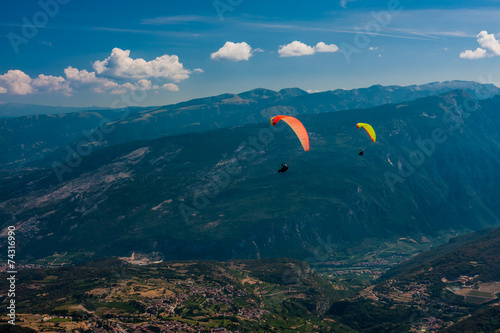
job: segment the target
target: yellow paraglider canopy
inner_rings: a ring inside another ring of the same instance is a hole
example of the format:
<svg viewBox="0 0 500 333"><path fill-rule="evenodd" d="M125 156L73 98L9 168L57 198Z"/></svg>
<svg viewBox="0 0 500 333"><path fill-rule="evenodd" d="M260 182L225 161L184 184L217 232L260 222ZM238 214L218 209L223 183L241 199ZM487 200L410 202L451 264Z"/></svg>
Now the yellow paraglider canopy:
<svg viewBox="0 0 500 333"><path fill-rule="evenodd" d="M376 135L374 130L371 125L370 125L366 123L359 123L355 125L358 129L360 128L364 128L369 135L372 141L375 142L376 140Z"/></svg>

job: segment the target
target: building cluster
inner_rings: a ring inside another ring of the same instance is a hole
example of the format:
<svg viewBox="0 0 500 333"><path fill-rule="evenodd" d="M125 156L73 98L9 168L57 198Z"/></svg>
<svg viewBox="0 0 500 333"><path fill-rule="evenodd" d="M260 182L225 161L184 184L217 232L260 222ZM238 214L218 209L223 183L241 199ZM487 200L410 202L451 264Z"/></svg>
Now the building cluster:
<svg viewBox="0 0 500 333"><path fill-rule="evenodd" d="M373 276L378 277L384 273L381 271L374 270L370 269L346 269L344 270L338 270L331 273L332 276L337 276L354 275L358 275L365 274Z"/></svg>
<svg viewBox="0 0 500 333"><path fill-rule="evenodd" d="M153 332L233 332L223 328L211 328L206 326L190 324L175 320L175 318L187 303L201 296L206 300L200 304L217 304L232 305L231 310L223 311L209 314L209 317L220 317L239 316L251 320L257 320L270 311L258 309L259 308L251 309L242 308L236 309L233 305L233 299L236 297L243 297L248 296L246 292L233 285L217 286L202 286L197 284L193 281L180 281L175 284L182 285L184 291L177 293L175 297L156 299L149 299L145 302L147 307L144 313L138 314L119 315L110 313L102 316L98 316L94 315L86 324L86 329L81 329L76 332L79 332ZM168 321L165 317L172 317Z"/></svg>
<svg viewBox="0 0 500 333"><path fill-rule="evenodd" d="M238 315L251 320L259 320L263 317L262 316L270 313L269 311L256 308L251 309L243 308L242 308L238 310Z"/></svg>
<svg viewBox="0 0 500 333"><path fill-rule="evenodd" d="M111 321L98 321L92 322L87 325L87 330L81 330L78 332L91 332L95 333L118 332L148 333L165 332L171 333L186 332L213 332L232 333L236 333L223 328L219 329L215 329L198 325L189 325L185 323L177 321L154 322L148 323L135 324Z"/></svg>
<svg viewBox="0 0 500 333"><path fill-rule="evenodd" d="M427 317L422 319L419 323L415 324L413 324L410 330L410 332L437 332L454 323L452 322L444 322L443 320L432 317Z"/></svg>

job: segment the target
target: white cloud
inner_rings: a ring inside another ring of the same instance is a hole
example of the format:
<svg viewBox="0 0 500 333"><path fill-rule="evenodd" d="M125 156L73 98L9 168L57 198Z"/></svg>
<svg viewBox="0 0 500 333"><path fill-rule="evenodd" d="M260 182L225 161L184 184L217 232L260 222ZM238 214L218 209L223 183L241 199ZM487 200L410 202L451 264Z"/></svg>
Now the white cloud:
<svg viewBox="0 0 500 333"><path fill-rule="evenodd" d="M459 56L460 58L469 59L478 59L482 58L486 56L486 50L485 50L481 48L478 48L474 51L470 50L466 50L466 51L460 53Z"/></svg>
<svg viewBox="0 0 500 333"><path fill-rule="evenodd" d="M152 83L150 80L142 79L136 82L135 86L131 84L130 90L138 89L139 90L149 90L153 88Z"/></svg>
<svg viewBox="0 0 500 333"><path fill-rule="evenodd" d="M135 90L160 90L179 91L178 86L172 83L163 84L161 87L157 85L153 85L150 80L142 79L138 80L135 84L128 82L120 84L109 79L96 76L96 72L89 72L86 70L81 70L69 66L64 70L66 78L40 74L37 78L32 79L26 74L19 70L10 70L5 74L0 76L0 94L8 93L11 94L23 95L47 92L61 92L66 95L70 95L74 88L78 90L86 89L90 89L97 93L123 94Z"/></svg>
<svg viewBox="0 0 500 333"><path fill-rule="evenodd" d="M135 86L130 84L130 86L126 87L130 90L136 90L134 89L143 90L162 90L177 91L179 90L178 86L172 83L167 83L162 85L162 86L155 85L154 86L150 80L142 79L135 84Z"/></svg>
<svg viewBox="0 0 500 333"><path fill-rule="evenodd" d="M301 56L314 54L314 48L303 43L298 41L293 41L292 43L285 45L281 46L278 52L281 58L282 57Z"/></svg>
<svg viewBox="0 0 500 333"><path fill-rule="evenodd" d="M488 34L487 31L481 31L477 36L477 40L481 47L488 50L492 52L496 55L500 55L500 45L499 41L495 38L494 34Z"/></svg>
<svg viewBox="0 0 500 333"><path fill-rule="evenodd" d="M285 57L298 56L311 55L317 52L332 52L330 53L336 52L339 50L338 46L334 44L326 44L323 42L319 42L316 46L312 47L305 44L299 41L293 41L292 43L285 45L281 46L278 52L280 55L280 57Z"/></svg>
<svg viewBox="0 0 500 333"><path fill-rule="evenodd" d="M110 81L106 79L100 79L96 77L95 72L89 72L86 70L81 70L81 71L76 68L69 66L64 70L66 77L70 80L84 84L90 84L98 82L101 80L103 80Z"/></svg>
<svg viewBox="0 0 500 333"><path fill-rule="evenodd" d="M91 88L94 92L101 93L107 90L119 89L117 91L123 91L123 89L129 87L126 82L122 87L117 83L106 78L97 77L95 72L89 72L86 70L79 70L70 66L64 70L64 71L67 78L71 83L74 86L78 88ZM112 91L112 93L117 93L116 91Z"/></svg>
<svg viewBox="0 0 500 333"><path fill-rule="evenodd" d="M172 83L168 83L163 85L162 84L161 89L166 90L173 91L177 91L179 90L178 86Z"/></svg>
<svg viewBox="0 0 500 333"><path fill-rule="evenodd" d="M0 85L3 89L7 90L8 93L13 94L23 95L32 94L34 91L31 85L32 79L28 75L23 72L19 70L10 70L5 74L0 76Z"/></svg>
<svg viewBox="0 0 500 333"><path fill-rule="evenodd" d="M69 95L72 90L69 86L69 82L68 82L62 77L57 77L49 75L40 74L37 78L32 81L32 87L36 88L37 92L62 92Z"/></svg>
<svg viewBox="0 0 500 333"><path fill-rule="evenodd" d="M140 79L134 84L128 82L121 84L118 83L106 78L96 76L96 72L89 72L86 70L79 70L70 66L64 70L68 80L73 85L81 89L89 88L90 89L97 93L109 92L111 94L123 94L135 90L162 90L177 91L179 90L178 86L172 83L166 83L161 86L153 85L151 81L146 79Z"/></svg>
<svg viewBox="0 0 500 333"><path fill-rule="evenodd" d="M62 92L68 95L72 88L69 88L69 83L62 77L48 76L41 74L36 79L31 79L29 75L20 70L10 70L5 74L0 76L0 93L6 93L20 95L24 95L45 92Z"/></svg>
<svg viewBox="0 0 500 333"><path fill-rule="evenodd" d="M335 52L339 50L339 48L337 45L333 44L328 45L322 42L319 42L314 48L316 52Z"/></svg>
<svg viewBox="0 0 500 333"><path fill-rule="evenodd" d="M134 59L130 58L130 50L122 50L118 48L114 48L109 57L102 61L95 61L93 65L94 70L98 75L113 78L138 79L150 77L169 79L176 81L180 81L189 78L190 70L184 68L182 63L179 62L178 56L174 55L171 56L166 54L150 61L146 61L141 58Z"/></svg>
<svg viewBox="0 0 500 333"><path fill-rule="evenodd" d="M38 93L46 93L59 92L69 96L72 91L86 90L90 89L97 93L122 94L136 90L161 90L178 91L179 87L173 83L165 83L166 79L178 81L188 78L191 71L184 68L182 64L178 62L178 57L165 55L148 62L142 59L131 59L129 55L130 51L125 51L115 48L109 57L102 61L96 61L93 65L95 71L80 70L71 66L64 69L65 77L40 74L34 79L20 70L11 70L0 76L0 94L11 94L24 95ZM145 77L156 77L155 85ZM197 68L192 72L203 73L203 69ZM120 78L118 82L113 78Z"/></svg>
<svg viewBox="0 0 500 333"><path fill-rule="evenodd" d="M200 68L195 68L193 71L193 73L204 73L204 70Z"/></svg>
<svg viewBox="0 0 500 333"><path fill-rule="evenodd" d="M219 50L215 52L210 55L211 59L216 60L242 61L248 61L252 54L252 49L250 45L245 42L235 43L228 41Z"/></svg>
<svg viewBox="0 0 500 333"><path fill-rule="evenodd" d="M476 37L478 42L481 47L478 47L475 51L469 50L460 53L460 58L471 59L478 59L483 58L489 56L500 56L500 42L496 39L494 34L490 34L486 31L481 31Z"/></svg>

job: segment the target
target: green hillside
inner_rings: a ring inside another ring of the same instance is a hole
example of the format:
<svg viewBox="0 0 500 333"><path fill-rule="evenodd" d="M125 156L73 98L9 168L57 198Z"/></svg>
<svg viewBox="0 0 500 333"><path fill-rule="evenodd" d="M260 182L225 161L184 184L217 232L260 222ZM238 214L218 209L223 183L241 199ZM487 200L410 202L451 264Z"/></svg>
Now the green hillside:
<svg viewBox="0 0 500 333"><path fill-rule="evenodd" d="M353 251L367 251L382 240L396 240L400 237L438 237L440 232L475 230L498 224L500 194L496 186L500 168L498 112L493 108L483 108L465 92L455 92L396 105L386 105L370 109L344 111L299 117L309 131L311 150L305 154L294 134L284 123L270 129L269 122L130 143L101 150L53 170L28 172L6 176L0 186L2 226L15 225L18 231L20 256L34 258L48 257L55 252L91 252L97 255L130 255L133 251L146 253L159 252L167 259L212 259L286 257L303 258L314 254L319 245L329 240L331 257L346 257ZM372 143L364 131L355 129L359 121L371 123L377 132L377 143ZM285 174L277 174L277 170L284 161L291 167ZM365 156L357 156L360 149L365 149ZM56 173L65 175L61 183Z"/></svg>

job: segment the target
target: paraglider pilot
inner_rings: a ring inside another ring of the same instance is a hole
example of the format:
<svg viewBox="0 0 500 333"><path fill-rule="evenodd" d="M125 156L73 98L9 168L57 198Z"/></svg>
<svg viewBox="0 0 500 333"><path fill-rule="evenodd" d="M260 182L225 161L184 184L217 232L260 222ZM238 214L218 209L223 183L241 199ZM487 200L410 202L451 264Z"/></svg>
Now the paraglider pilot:
<svg viewBox="0 0 500 333"><path fill-rule="evenodd" d="M282 166L280 170L278 170L278 172L283 173L288 170L288 168L287 164L283 164L282 162L281 166Z"/></svg>

